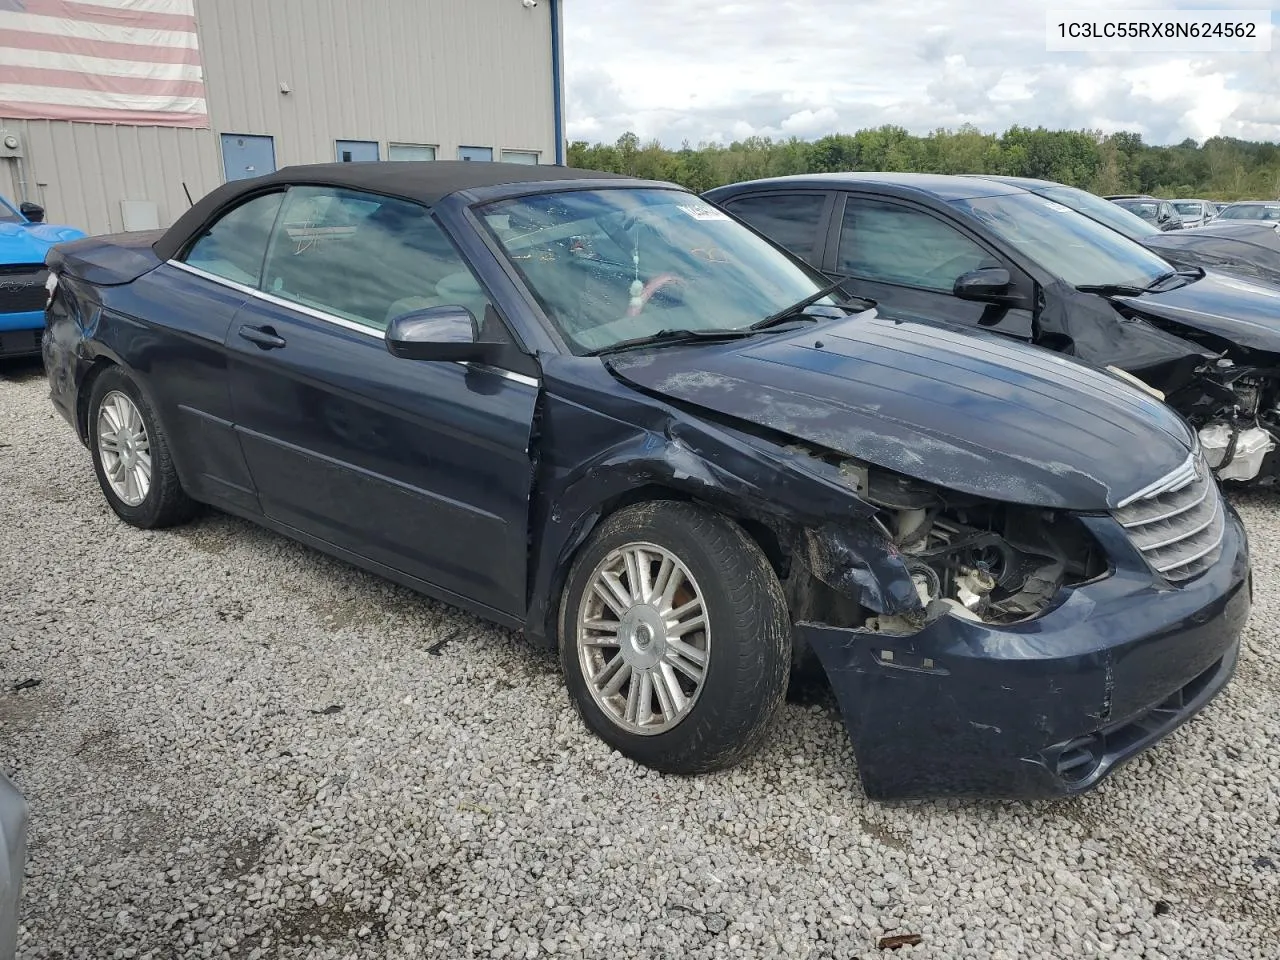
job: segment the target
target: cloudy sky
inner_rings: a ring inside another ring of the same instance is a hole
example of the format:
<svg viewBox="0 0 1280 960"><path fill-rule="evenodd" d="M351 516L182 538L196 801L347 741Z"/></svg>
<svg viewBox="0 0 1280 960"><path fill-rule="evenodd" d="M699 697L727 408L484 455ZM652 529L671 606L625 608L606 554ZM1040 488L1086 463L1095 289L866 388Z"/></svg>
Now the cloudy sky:
<svg viewBox="0 0 1280 960"><path fill-rule="evenodd" d="M1220 135L1280 141L1280 30L1269 53L1046 53L1045 14L1049 9L1101 10L1120 5L1086 0L758 0L565 0L568 135L573 139L610 142L627 129L676 147L684 140L726 142L752 135L815 137L893 122L918 133L968 122L995 133L1013 125L1139 131L1150 144ZM1258 9L1265 4L1246 0L1135 0L1132 7Z"/></svg>

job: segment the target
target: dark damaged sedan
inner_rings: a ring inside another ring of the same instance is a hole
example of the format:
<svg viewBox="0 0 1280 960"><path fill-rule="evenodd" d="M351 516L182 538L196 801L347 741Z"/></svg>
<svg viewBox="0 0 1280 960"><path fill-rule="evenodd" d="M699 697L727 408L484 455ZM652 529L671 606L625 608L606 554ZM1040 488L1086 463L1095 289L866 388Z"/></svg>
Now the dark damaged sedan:
<svg viewBox="0 0 1280 960"><path fill-rule="evenodd" d="M729 766L759 746L783 698L794 663L817 656L838 695L868 795L879 798L948 794L1042 796L1082 791L1193 715L1229 681L1251 600L1246 538L1182 419L1153 398L1110 375L1002 338L880 317L866 303L844 300L818 273L697 197L673 186L566 169L483 164L372 163L297 167L218 188L161 235L90 238L55 250L44 348L54 402L87 446L109 506L137 528L170 526L209 503L559 648L569 690L587 725L617 750L659 770L689 773Z"/></svg>
<svg viewBox="0 0 1280 960"><path fill-rule="evenodd" d="M914 317L938 317L1028 341L1142 382L1196 427L1207 460L1221 480L1269 486L1280 479L1280 289L1197 267L1180 269L1115 230L1020 181L948 175L863 172L781 177L714 188L705 196L833 276L845 277L844 291L876 300L883 311Z"/></svg>

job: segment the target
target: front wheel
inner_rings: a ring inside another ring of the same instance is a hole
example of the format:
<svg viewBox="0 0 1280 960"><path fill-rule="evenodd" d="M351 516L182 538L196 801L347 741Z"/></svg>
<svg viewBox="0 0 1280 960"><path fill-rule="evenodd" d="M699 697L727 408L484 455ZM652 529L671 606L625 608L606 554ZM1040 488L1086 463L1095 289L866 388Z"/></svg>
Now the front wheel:
<svg viewBox="0 0 1280 960"><path fill-rule="evenodd" d="M697 773L731 766L759 748L785 696L791 657L790 622L781 587L764 554L739 526L712 511L683 502L657 501L624 508L604 521L580 552L569 573L560 608L560 653L569 691L588 726L614 748L645 765L669 773Z"/></svg>

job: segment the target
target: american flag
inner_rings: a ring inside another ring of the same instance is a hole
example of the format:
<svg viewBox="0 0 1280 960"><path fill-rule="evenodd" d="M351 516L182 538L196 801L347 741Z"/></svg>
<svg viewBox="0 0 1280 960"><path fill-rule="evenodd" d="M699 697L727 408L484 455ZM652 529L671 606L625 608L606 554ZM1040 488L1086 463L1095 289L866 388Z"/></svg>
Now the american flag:
<svg viewBox="0 0 1280 960"><path fill-rule="evenodd" d="M0 0L0 117L205 128L209 127L197 38L193 0Z"/></svg>

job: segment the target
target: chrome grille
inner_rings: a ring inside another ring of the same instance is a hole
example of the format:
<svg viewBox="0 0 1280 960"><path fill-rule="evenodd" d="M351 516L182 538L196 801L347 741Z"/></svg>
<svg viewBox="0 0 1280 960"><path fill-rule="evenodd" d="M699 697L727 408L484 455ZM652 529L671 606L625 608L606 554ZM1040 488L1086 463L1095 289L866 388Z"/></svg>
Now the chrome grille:
<svg viewBox="0 0 1280 960"><path fill-rule="evenodd" d="M1175 471L1124 501L1114 512L1115 518L1125 529L1132 543L1142 553L1154 570L1173 582L1187 581L1204 572L1218 559L1225 531L1225 507L1217 485L1201 455L1197 452Z"/></svg>

